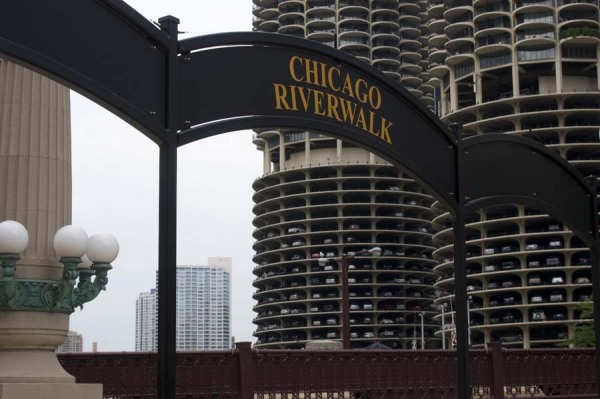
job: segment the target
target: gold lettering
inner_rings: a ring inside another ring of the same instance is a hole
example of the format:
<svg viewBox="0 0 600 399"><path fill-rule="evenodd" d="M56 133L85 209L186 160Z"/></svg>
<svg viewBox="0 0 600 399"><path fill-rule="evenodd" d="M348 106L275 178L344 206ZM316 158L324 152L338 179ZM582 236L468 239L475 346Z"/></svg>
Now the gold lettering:
<svg viewBox="0 0 600 399"><path fill-rule="evenodd" d="M320 83L322 87L327 87L326 76L326 64L324 63L320 63L321 69L321 75L320 73L321 79L321 83Z"/></svg>
<svg viewBox="0 0 600 399"><path fill-rule="evenodd" d="M312 90L314 97L314 113L321 116L325 116L325 111L323 108L323 103L324 94L322 91Z"/></svg>
<svg viewBox="0 0 600 399"><path fill-rule="evenodd" d="M366 131L368 131L365 118L364 111L362 108L359 108L359 111L357 119L355 126L362 129Z"/></svg>
<svg viewBox="0 0 600 399"><path fill-rule="evenodd" d="M344 81L344 85L341 92L347 95L352 98L354 98L354 95L352 87L352 82L349 75L347 74Z"/></svg>
<svg viewBox="0 0 600 399"><path fill-rule="evenodd" d="M287 91L286 87L282 84L276 83L273 84L275 91L276 105L276 109L280 109L278 110L285 109L289 111L290 107L285 97L287 96ZM283 103L283 108L282 106Z"/></svg>
<svg viewBox="0 0 600 399"><path fill-rule="evenodd" d="M391 131L393 123L377 113L382 108L383 98L380 88L359 77L355 80L341 66L332 65L299 56L292 56L289 60L289 73L292 80L301 84L286 85L279 83L273 83L275 99L275 110L299 111L325 117L335 121L343 122L392 144Z"/></svg>
<svg viewBox="0 0 600 399"><path fill-rule="evenodd" d="M354 118L357 105L356 103L348 101L347 99L341 98L340 99L340 107L342 111L343 119L346 122L353 124L354 122Z"/></svg>
<svg viewBox="0 0 600 399"><path fill-rule="evenodd" d="M392 144L391 138L390 136L389 129L393 124L394 123L388 121L383 117L381 117L381 124L380 135L379 137L383 140L384 140L390 144Z"/></svg>
<svg viewBox="0 0 600 399"><path fill-rule="evenodd" d="M291 85L289 86L291 93L291 97L290 95L292 105L291 110L296 111L298 110L297 105L297 96L296 92L297 86L293 85Z"/></svg>
<svg viewBox="0 0 600 399"><path fill-rule="evenodd" d="M335 86L334 83L333 76L333 72L336 72L339 79L340 75L340 71L339 67L331 67L328 72L328 82L329 88L335 92L339 92L340 88L339 86Z"/></svg>
<svg viewBox="0 0 600 399"><path fill-rule="evenodd" d="M312 84L318 85L318 67L317 62L313 60L305 59L305 64L306 82Z"/></svg>
<svg viewBox="0 0 600 399"><path fill-rule="evenodd" d="M339 102L337 97L331 94L327 93L328 111L327 117L337 120L338 121L342 120L341 119L339 115L337 108L338 108Z"/></svg>
<svg viewBox="0 0 600 399"><path fill-rule="evenodd" d="M373 111L369 111L369 130L368 128L369 133L370 133L374 135L379 136L379 131L375 132L374 129L374 124L375 114Z"/></svg>
<svg viewBox="0 0 600 399"><path fill-rule="evenodd" d="M378 110L381 106L382 100L381 93L377 87L372 85L369 89L369 102L372 108L376 110Z"/></svg>
<svg viewBox="0 0 600 399"><path fill-rule="evenodd" d="M302 87L298 87L298 88L300 95L301 101L303 105L305 113L306 112L308 112L308 109L310 97L312 89L307 89L308 91L308 95L305 95L304 88Z"/></svg>
<svg viewBox="0 0 600 399"><path fill-rule="evenodd" d="M368 102L368 96L365 92L361 91L361 86L364 86L366 91L367 86L368 88L367 82L362 79L357 79L355 86L356 98L363 104Z"/></svg>
<svg viewBox="0 0 600 399"><path fill-rule="evenodd" d="M296 75L295 68L295 63L299 61L300 67L303 63L302 58L301 58L297 56L292 56L290 59L289 68L290 74L293 80L297 82L302 82L304 78L301 78Z"/></svg>

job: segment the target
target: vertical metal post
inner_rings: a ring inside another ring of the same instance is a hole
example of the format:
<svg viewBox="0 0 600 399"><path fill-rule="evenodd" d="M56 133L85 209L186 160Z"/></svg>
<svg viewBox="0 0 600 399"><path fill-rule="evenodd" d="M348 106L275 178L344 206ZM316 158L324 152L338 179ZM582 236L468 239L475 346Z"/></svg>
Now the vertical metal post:
<svg viewBox="0 0 600 399"><path fill-rule="evenodd" d="M176 225L177 211L176 207L177 179L177 133L176 129L177 115L177 106L176 102L177 92L178 18L167 16L159 19L161 29L170 37L170 43L167 61L166 122L167 130L169 134L167 142L161 144L160 148L159 197L159 233L158 300L158 399L175 399L176 395L176 241Z"/></svg>
<svg viewBox="0 0 600 399"><path fill-rule="evenodd" d="M420 327L421 331L421 348L422 350L425 349L425 345L424 328L424 312L420 312L419 315L421 319Z"/></svg>
<svg viewBox="0 0 600 399"><path fill-rule="evenodd" d="M491 396L495 398L504 398L504 361L502 349L502 346L500 342L493 342L487 344L491 349L491 367L492 371L491 392Z"/></svg>
<svg viewBox="0 0 600 399"><path fill-rule="evenodd" d="M342 272L341 270L342 282L341 280L342 288L342 341L344 350L350 349L350 324L349 287L348 276L349 260L347 256L343 253L341 260L341 264Z"/></svg>
<svg viewBox="0 0 600 399"><path fill-rule="evenodd" d="M253 367L251 346L250 342L242 342L236 343L236 347L238 350L239 362L240 390L239 399L252 399L254 395L254 371Z"/></svg>
<svg viewBox="0 0 600 399"><path fill-rule="evenodd" d="M470 307L472 299L472 297L470 296L468 296L467 303L467 319L468 339L468 343L469 347L470 347L472 343L471 340L471 326L470 311Z"/></svg>
<svg viewBox="0 0 600 399"><path fill-rule="evenodd" d="M441 310L442 319L441 321L442 335L442 349L444 350L446 349L445 326L445 313L444 304L440 304Z"/></svg>
<svg viewBox="0 0 600 399"><path fill-rule="evenodd" d="M456 147L457 151L455 176L456 180L455 196L459 205L454 217L453 230L455 274L456 326L457 348L457 367L458 399L469 399L473 396L470 387L469 363L468 324L468 310L466 290L466 253L465 242L466 238L465 231L465 200L462 184L462 159L465 155L463 152L462 133L462 129L460 125L454 124L450 126L456 138Z"/></svg>
<svg viewBox="0 0 600 399"><path fill-rule="evenodd" d="M594 177L587 179L591 186L591 194L592 222L593 230L591 234L594 244L590 249L591 271L593 307L594 317L595 338L596 370L596 381L597 387L600 387L600 259L599 242L598 219L597 179Z"/></svg>

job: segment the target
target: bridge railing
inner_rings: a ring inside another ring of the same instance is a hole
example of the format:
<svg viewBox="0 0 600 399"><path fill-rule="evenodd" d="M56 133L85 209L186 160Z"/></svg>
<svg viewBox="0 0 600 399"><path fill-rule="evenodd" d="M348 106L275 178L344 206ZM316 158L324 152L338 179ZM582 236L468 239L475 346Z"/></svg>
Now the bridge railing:
<svg viewBox="0 0 600 399"><path fill-rule="evenodd" d="M456 375L456 352L449 350L362 350L340 351L276 350L252 350L249 343L238 343L237 348L229 351L181 352L177 354L177 397L188 399L218 399L222 398L257 399L329 399L356 398L453 399L457 396ZM506 349L493 342L487 350L471 350L470 356L471 381L475 398L527 398L550 395L554 398L566 398L579 399L596 397L594 349ZM155 399L157 389L157 353L124 352L118 353L59 354L59 359L67 371L76 377L78 383L103 383L104 397L114 399L134 398L139 399Z"/></svg>

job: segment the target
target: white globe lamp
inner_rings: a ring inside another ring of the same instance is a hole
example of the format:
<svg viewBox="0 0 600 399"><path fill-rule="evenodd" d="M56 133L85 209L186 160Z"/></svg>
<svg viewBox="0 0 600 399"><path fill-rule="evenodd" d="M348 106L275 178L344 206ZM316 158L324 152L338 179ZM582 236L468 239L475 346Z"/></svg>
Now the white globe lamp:
<svg viewBox="0 0 600 399"><path fill-rule="evenodd" d="M18 222L12 220L8 220L0 223L0 254L18 254L23 252L27 246L29 238L28 233L24 226Z"/></svg>
<svg viewBox="0 0 600 399"><path fill-rule="evenodd" d="M67 225L58 230L55 235L53 244L56 252L59 257L82 257L86 252L88 244L88 237L86 232L81 227L72 225Z"/></svg>
<svg viewBox="0 0 600 399"><path fill-rule="evenodd" d="M98 233L91 236L90 235L87 255L90 261L94 263L102 263L109 264L115 260L119 252L119 245L117 239L112 234L106 233Z"/></svg>

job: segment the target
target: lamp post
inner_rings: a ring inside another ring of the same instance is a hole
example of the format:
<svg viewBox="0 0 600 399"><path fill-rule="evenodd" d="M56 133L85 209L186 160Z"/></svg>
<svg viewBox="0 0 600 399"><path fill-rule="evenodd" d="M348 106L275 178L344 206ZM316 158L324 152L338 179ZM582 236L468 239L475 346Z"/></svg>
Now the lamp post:
<svg viewBox="0 0 600 399"><path fill-rule="evenodd" d="M420 324L421 330L421 349L425 349L425 345L424 328L424 318L425 314L424 312L420 312L419 314L421 321L421 326Z"/></svg>
<svg viewBox="0 0 600 399"><path fill-rule="evenodd" d="M473 300L472 296L468 296L467 305L467 315L468 335L468 342L469 348L471 345L471 330L470 311L470 307Z"/></svg>
<svg viewBox="0 0 600 399"><path fill-rule="evenodd" d="M15 383L23 385L34 383L75 383L74 378L65 372L55 356L55 349L64 342L68 328L70 314L78 307L96 298L108 283L107 273L112 267L110 263L116 259L119 249L117 240L110 234L95 234L88 238L87 233L79 227L68 225L59 229L54 238L54 248L62 266L62 276L57 279L43 279L32 276L17 277L17 262L28 244L29 239L26 227L15 221L5 221L0 224L0 263L3 273L0 279L0 316L3 322L0 326L0 383ZM81 393L87 388L82 385L74 396L89 398ZM92 264L87 267L81 260L86 254Z"/></svg>
<svg viewBox="0 0 600 399"><path fill-rule="evenodd" d="M350 316L348 272L350 261L357 256L363 255L380 256L381 252L381 248L376 247L359 251L348 257L344 252L341 257L341 270L342 298L342 341L343 349L350 349ZM327 262L329 258L319 258L318 262L320 266L324 266Z"/></svg>
<svg viewBox="0 0 600 399"><path fill-rule="evenodd" d="M445 329L445 304L440 304L441 315L441 319L442 339L442 349L445 350L446 348Z"/></svg>

